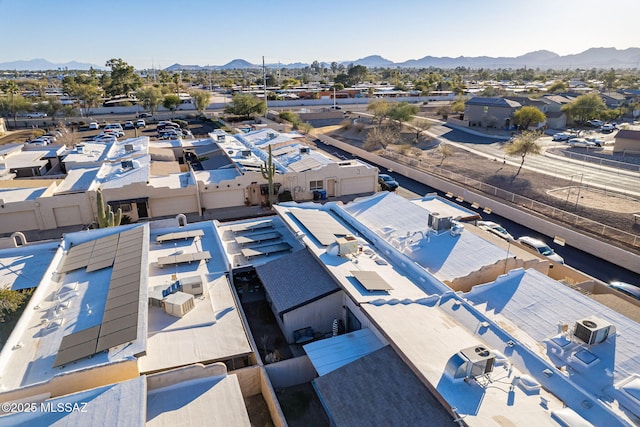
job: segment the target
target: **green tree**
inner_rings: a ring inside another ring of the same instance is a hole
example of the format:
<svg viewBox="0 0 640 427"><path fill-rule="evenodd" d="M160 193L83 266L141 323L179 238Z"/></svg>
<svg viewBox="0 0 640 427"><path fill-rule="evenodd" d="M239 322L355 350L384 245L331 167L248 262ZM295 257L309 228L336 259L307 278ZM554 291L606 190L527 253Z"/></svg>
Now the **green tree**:
<svg viewBox="0 0 640 427"><path fill-rule="evenodd" d="M16 311L23 303L27 295L25 293L4 287L0 287L0 322L4 322L6 316Z"/></svg>
<svg viewBox="0 0 640 427"><path fill-rule="evenodd" d="M266 111L266 103L251 94L237 93L232 96L231 104L226 106L224 111L229 114L241 116L245 116L246 118L250 118L254 115L263 115Z"/></svg>
<svg viewBox="0 0 640 427"><path fill-rule="evenodd" d="M504 150L507 155L521 156L521 164L513 178L514 179L520 173L526 157L529 153L535 155L542 153L542 146L536 141L541 135L541 133L536 131L525 131L515 137L507 144L505 146Z"/></svg>
<svg viewBox="0 0 640 427"><path fill-rule="evenodd" d="M144 109L149 111L152 115L156 112L158 107L163 101L163 96L161 91L158 87L149 86L147 87L141 88L136 91L136 96L142 104Z"/></svg>
<svg viewBox="0 0 640 427"><path fill-rule="evenodd" d="M384 120L388 115L389 109L390 107L388 101L385 99L379 98L381 99L374 99L370 101L367 107L367 111L371 111L374 116L373 119L378 121L378 125L380 126Z"/></svg>
<svg viewBox="0 0 640 427"><path fill-rule="evenodd" d="M196 110L203 114L210 103L211 94L209 91L201 90L194 90L189 93L193 99Z"/></svg>
<svg viewBox="0 0 640 427"><path fill-rule="evenodd" d="M547 90L548 92L553 93L557 93L566 92L568 88L567 84L565 82L561 81L555 81Z"/></svg>
<svg viewBox="0 0 640 427"><path fill-rule="evenodd" d="M10 101L6 106L7 111L10 111L12 115L14 123L14 127L16 127L16 123L17 113L22 102L18 98L20 97L21 99L19 87L15 81L11 80L7 80L0 83L0 88L4 93L9 95Z"/></svg>
<svg viewBox="0 0 640 427"><path fill-rule="evenodd" d="M410 121L419 111L419 107L415 105L405 102L402 102L391 105L388 112L388 117L396 122L400 130L402 127L402 123Z"/></svg>
<svg viewBox="0 0 640 427"><path fill-rule="evenodd" d="M63 110L63 106L59 99L55 95L47 97L45 102L40 103L37 108L38 110L46 112L48 116L49 116L53 119L57 114Z"/></svg>
<svg viewBox="0 0 640 427"><path fill-rule="evenodd" d="M530 125L538 124L546 121L546 117L545 114L535 107L531 106L524 106L515 112L513 118L515 124L519 126L519 128L523 130L527 130Z"/></svg>
<svg viewBox="0 0 640 427"><path fill-rule="evenodd" d="M128 95L132 92L134 92L143 84L142 79L135 71L134 67L128 64L120 58L116 59L114 58L106 62L106 66L112 68L109 77L103 81L103 87L108 96Z"/></svg>
<svg viewBox="0 0 640 427"><path fill-rule="evenodd" d="M576 121L583 122L593 119L598 119L606 109L606 105L598 93L594 92L579 96L571 102L563 106L562 109L567 115Z"/></svg>
<svg viewBox="0 0 640 427"><path fill-rule="evenodd" d="M180 106L181 101L178 95L171 94L164 96L163 104L164 108L165 108L171 111L173 116L173 114L179 104Z"/></svg>

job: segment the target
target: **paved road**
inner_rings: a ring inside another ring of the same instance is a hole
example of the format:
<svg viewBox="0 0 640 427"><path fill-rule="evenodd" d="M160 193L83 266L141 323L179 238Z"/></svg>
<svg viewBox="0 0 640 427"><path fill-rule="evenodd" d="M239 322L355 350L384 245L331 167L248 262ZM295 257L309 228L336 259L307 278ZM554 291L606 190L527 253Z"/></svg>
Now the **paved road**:
<svg viewBox="0 0 640 427"><path fill-rule="evenodd" d="M545 151L543 155L531 155L526 157L523 168L566 179L594 187L640 197L640 172L629 171L566 158ZM489 136L479 136L439 124L432 127L429 132L439 138L459 147L489 158L504 160L515 166L520 166L520 157L504 157L504 146L505 142ZM566 148L564 144L553 142L548 136L539 140L545 149L557 147L578 152L587 153L586 149L578 149Z"/></svg>
<svg viewBox="0 0 640 427"><path fill-rule="evenodd" d="M539 238L546 242L559 254L564 258L567 264L589 275L606 283L616 280L640 285L640 279L637 274L597 257L570 246L562 247L554 243L547 237L533 230L494 214L482 214L483 219L496 222L504 226L515 238L526 235ZM382 166L377 165L382 173L388 173L401 185L398 194L406 198L414 198L421 197L429 193L435 193L444 197L444 193L433 188L394 172L390 172ZM346 159L354 157L351 154L332 146L316 141L318 148L337 157ZM474 210L467 201L461 204L467 209ZM464 134L464 132L456 131Z"/></svg>

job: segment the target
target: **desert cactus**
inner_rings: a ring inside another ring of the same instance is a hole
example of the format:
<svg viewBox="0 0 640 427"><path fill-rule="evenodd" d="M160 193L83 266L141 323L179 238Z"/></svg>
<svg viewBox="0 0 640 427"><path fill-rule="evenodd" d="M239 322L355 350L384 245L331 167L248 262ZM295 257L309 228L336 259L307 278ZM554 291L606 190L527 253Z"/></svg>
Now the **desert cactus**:
<svg viewBox="0 0 640 427"><path fill-rule="evenodd" d="M102 189L97 189L97 215L98 219L97 228L104 228L116 226L120 225L122 217L122 210L119 208L115 214L114 213L109 205L105 204L102 193Z"/></svg>
<svg viewBox="0 0 640 427"><path fill-rule="evenodd" d="M268 180L268 202L270 207L274 203L275 199L273 178L274 178L276 172L276 168L273 162L271 145L269 145L268 150L268 160L263 163L260 167L261 173L264 179Z"/></svg>

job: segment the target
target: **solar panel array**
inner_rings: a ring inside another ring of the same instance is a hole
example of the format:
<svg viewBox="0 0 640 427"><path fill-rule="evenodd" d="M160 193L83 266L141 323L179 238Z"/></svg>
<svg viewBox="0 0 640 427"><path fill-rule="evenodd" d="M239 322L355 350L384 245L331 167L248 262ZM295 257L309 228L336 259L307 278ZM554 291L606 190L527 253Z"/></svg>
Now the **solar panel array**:
<svg viewBox="0 0 640 427"><path fill-rule="evenodd" d="M354 271L351 271L351 274L364 286L366 290L370 291L388 291L394 289L375 271L363 271L358 270Z"/></svg>
<svg viewBox="0 0 640 427"><path fill-rule="evenodd" d="M90 356L118 345L137 340L139 295L141 278L141 265L144 230L141 226L117 234L101 238L72 247L64 261L62 272L67 272L86 266L87 272L113 266L104 313L101 324L71 334L63 337L53 365L55 367Z"/></svg>
<svg viewBox="0 0 640 427"><path fill-rule="evenodd" d="M300 173L309 170L318 168L323 165L317 160L313 158L305 158L301 160L290 164L289 168L296 172Z"/></svg>
<svg viewBox="0 0 640 427"><path fill-rule="evenodd" d="M324 211L300 209L292 209L291 212L296 219L301 222L304 227L319 241L322 246L327 246L335 242L336 237L341 237L352 234L328 213Z"/></svg>

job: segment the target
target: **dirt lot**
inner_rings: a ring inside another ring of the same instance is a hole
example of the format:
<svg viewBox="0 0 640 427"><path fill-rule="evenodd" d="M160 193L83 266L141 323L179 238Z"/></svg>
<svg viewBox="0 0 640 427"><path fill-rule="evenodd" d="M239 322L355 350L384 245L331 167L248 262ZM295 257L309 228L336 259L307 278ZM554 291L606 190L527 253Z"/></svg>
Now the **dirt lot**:
<svg viewBox="0 0 640 427"><path fill-rule="evenodd" d="M446 172L452 172L499 188L606 225L636 235L640 235L640 225L635 222L631 213L640 212L640 201L612 193L593 189L580 188L574 182L524 169L516 176L517 167L473 154L467 151L453 147L453 154L443 160L437 145L425 139L418 145L390 145L386 149L392 149L412 158L419 159L421 164L426 164ZM333 132L332 136L360 147L367 131L347 130ZM403 134L403 141L415 140L415 134ZM640 252L636 249L626 246L625 248Z"/></svg>

